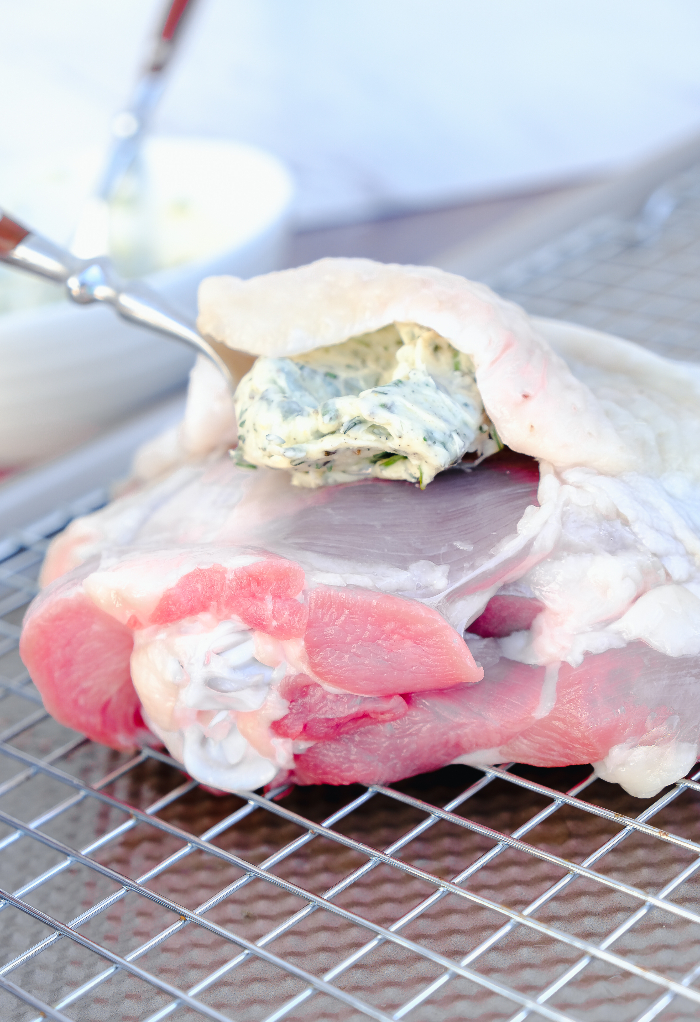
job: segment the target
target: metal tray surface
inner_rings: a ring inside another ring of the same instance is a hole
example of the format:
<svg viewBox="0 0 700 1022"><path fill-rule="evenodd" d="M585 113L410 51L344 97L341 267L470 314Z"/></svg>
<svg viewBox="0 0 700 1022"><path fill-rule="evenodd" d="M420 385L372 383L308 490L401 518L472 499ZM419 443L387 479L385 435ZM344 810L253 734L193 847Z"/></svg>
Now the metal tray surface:
<svg viewBox="0 0 700 1022"><path fill-rule="evenodd" d="M458 765L387 787L319 787L217 796L199 787L166 755L150 749L129 757L98 745L50 720L17 655L19 627L49 537L71 518L106 499L98 490L13 534L0 571L0 1019L21 1022L43 1018L86 1022L218 1019L242 1022L377 1020L519 1022L529 1017L571 1022L667 1022L700 1017L700 770L652 800L637 800L581 767L550 771L512 765L478 770ZM535 313L569 319L629 337L675 358L700 359L700 173L690 172L655 195L635 225L608 220L573 233L522 261L493 283Z"/></svg>

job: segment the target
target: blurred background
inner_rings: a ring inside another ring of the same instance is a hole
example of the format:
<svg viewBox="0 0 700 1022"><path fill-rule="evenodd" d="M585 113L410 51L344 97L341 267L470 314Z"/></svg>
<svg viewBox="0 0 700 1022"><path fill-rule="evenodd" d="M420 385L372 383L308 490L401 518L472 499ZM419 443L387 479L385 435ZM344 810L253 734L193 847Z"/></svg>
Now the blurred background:
<svg viewBox="0 0 700 1022"><path fill-rule="evenodd" d="M694 0L338 0L193 0L151 128L159 142L147 152L139 194L115 217L113 240L126 271L156 274L155 283L193 314L197 280L206 272L234 272L244 276L329 255L361 255L387 260L434 263L484 276L493 267L473 254L486 251L495 232L529 211L535 220L555 202L578 197L700 134L700 5ZM68 243L109 138L111 118L126 102L167 3L162 0L64 0L0 0L3 47L0 82L0 204L59 242ZM0 468L24 467L68 449L181 386L191 361L188 352L117 322L106 309L79 310L64 303L54 289L1 267L0 285L0 432ZM134 218L145 227L135 243ZM451 260L454 250L472 255Z"/></svg>
<svg viewBox="0 0 700 1022"><path fill-rule="evenodd" d="M424 0L197 0L156 116L156 129L169 134L198 134L253 143L283 158L298 182L293 217L300 230L546 186L609 171L700 127L700 5L691 0ZM163 0L69 0L59 5L46 0L2 0L3 50L0 84L5 101L0 112L0 160L3 165L67 148L106 142L110 116L124 101L144 54L144 43L162 13Z"/></svg>

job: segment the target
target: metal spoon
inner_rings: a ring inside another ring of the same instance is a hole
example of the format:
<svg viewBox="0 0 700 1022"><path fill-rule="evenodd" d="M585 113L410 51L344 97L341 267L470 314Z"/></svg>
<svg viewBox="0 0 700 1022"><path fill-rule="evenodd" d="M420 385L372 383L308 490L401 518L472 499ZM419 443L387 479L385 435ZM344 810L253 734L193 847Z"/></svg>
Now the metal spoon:
<svg viewBox="0 0 700 1022"><path fill-rule="evenodd" d="M93 258L108 251L109 237L109 202L117 186L134 161L141 146L152 115L164 89L166 70L182 32L183 25L188 19L184 16L191 11L195 0L167 0L162 22L151 43L149 57L135 86L129 104L112 120L111 141L105 162L92 194L83 206L70 249L73 254L82 258Z"/></svg>
<svg viewBox="0 0 700 1022"><path fill-rule="evenodd" d="M0 260L19 268L64 285L70 298L81 305L102 302L109 304L125 319L187 344L210 358L224 375L232 391L241 375L252 363L252 357L229 349L215 341L203 338L186 318L169 308L159 295L144 283L137 280L126 281L118 275L107 256L90 259L81 259L9 217L0 210Z"/></svg>

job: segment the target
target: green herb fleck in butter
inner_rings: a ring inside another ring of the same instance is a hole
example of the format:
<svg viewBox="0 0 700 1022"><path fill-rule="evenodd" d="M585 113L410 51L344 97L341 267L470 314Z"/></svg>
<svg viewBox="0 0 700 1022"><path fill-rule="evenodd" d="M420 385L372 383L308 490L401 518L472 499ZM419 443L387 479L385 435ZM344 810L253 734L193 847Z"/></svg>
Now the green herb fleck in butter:
<svg viewBox="0 0 700 1022"><path fill-rule="evenodd" d="M245 436L238 437L237 462L291 471L294 484L311 487L372 477L417 482L423 489L438 473L454 464L471 451L483 458L499 449L500 443L484 409L476 384L473 363L432 330L414 324L396 323L375 332L291 358L258 358L237 388L235 400L238 422L246 425Z"/></svg>

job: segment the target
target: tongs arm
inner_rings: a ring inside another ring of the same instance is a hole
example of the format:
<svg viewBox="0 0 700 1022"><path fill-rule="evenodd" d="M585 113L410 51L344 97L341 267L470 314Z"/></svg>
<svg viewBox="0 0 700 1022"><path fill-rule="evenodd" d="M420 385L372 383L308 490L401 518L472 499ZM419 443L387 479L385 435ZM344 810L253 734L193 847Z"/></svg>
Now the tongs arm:
<svg viewBox="0 0 700 1022"><path fill-rule="evenodd" d="M136 280L126 281L117 274L109 258L103 256L93 259L81 259L9 217L0 210L0 260L16 267L65 285L69 298L82 305L100 302L108 303L124 318L136 324L144 326L187 344L210 358L224 375L230 386L234 386L233 377L224 359L214 347L197 332L196 327L183 316L169 308L160 296L143 282Z"/></svg>

